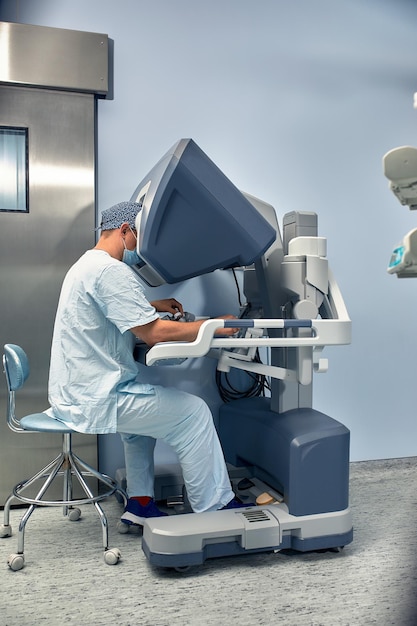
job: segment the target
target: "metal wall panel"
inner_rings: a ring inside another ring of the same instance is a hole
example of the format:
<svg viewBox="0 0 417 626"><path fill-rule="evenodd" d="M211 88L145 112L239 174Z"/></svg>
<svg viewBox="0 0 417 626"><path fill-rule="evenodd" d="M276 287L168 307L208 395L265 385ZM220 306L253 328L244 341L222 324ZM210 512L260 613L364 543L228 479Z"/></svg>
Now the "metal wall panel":
<svg viewBox="0 0 417 626"><path fill-rule="evenodd" d="M5 22L0 22L0 82L76 91L106 94L108 90L108 37L104 34Z"/></svg>
<svg viewBox="0 0 417 626"><path fill-rule="evenodd" d="M68 268L86 249L95 246L95 95L0 85L0 126L28 127L29 155L29 212L0 212L0 348L7 342L21 344L28 354L31 365L31 375L23 390L17 395L17 410L20 415L44 410L47 406L47 389L50 349L54 319L62 280ZM2 417L0 423L0 503L4 500L12 485L32 474L51 458L60 443L60 436L31 435L11 433L5 422L6 394L4 375L0 381L0 405ZM96 436L76 435L73 442L80 455L96 466Z"/></svg>

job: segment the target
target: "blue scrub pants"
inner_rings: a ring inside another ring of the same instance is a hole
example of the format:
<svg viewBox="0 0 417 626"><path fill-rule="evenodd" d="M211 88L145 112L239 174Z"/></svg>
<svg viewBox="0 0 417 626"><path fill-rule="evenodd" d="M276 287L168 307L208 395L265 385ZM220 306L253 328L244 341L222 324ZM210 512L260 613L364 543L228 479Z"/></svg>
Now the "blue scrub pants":
<svg viewBox="0 0 417 626"><path fill-rule="evenodd" d="M209 407L201 398L174 388L154 386L153 393L136 394L118 393L118 430L124 443L128 496L154 496L154 449L157 438L163 440L175 450L179 458L189 501L193 511L197 513L216 510L227 504L234 496L231 486L223 454Z"/></svg>

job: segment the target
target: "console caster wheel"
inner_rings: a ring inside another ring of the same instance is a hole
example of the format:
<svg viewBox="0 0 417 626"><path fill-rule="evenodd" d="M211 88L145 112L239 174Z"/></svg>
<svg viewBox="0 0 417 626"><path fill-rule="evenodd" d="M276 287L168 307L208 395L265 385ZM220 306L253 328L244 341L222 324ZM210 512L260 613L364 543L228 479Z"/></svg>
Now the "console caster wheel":
<svg viewBox="0 0 417 626"><path fill-rule="evenodd" d="M126 534L129 532L130 526L121 521L118 521L116 527L119 534Z"/></svg>
<svg viewBox="0 0 417 626"><path fill-rule="evenodd" d="M12 535L12 529L10 524L6 525L4 525L4 524L0 526L0 537L4 538Z"/></svg>
<svg viewBox="0 0 417 626"><path fill-rule="evenodd" d="M76 508L71 508L68 512L68 519L71 521L77 521L80 519L81 515L81 511L80 509L75 507Z"/></svg>
<svg viewBox="0 0 417 626"><path fill-rule="evenodd" d="M114 565L118 563L120 561L121 557L121 553L119 549L118 548L114 548L112 549L106 550L104 553L104 560L106 564L110 565Z"/></svg>
<svg viewBox="0 0 417 626"><path fill-rule="evenodd" d="M11 570L16 571L21 570L24 566L24 555L22 554L18 554L14 553L16 554L11 554L8 558L7 563Z"/></svg>

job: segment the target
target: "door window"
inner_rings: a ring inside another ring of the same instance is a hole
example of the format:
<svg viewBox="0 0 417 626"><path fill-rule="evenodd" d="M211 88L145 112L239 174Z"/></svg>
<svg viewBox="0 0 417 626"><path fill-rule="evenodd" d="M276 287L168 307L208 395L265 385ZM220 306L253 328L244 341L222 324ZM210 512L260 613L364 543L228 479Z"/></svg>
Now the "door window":
<svg viewBox="0 0 417 626"><path fill-rule="evenodd" d="M8 127L0 126L0 211L17 212L28 212L28 128L22 128Z"/></svg>

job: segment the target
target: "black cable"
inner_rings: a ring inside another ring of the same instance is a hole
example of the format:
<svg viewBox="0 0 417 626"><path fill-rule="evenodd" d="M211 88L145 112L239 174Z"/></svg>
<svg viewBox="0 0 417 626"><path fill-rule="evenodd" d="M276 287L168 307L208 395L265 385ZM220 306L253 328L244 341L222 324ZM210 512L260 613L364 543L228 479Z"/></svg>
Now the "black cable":
<svg viewBox="0 0 417 626"><path fill-rule="evenodd" d="M238 399L264 396L267 390L270 391L270 383L265 375L248 372L244 372L249 379L248 387L244 389L237 389L232 383L229 374L216 370L216 382L221 399L226 403ZM240 289L234 267L232 271L237 291L239 305L242 309L242 302ZM249 302L241 314L241 318L245 318L249 315L251 308ZM254 362L258 363L262 363L258 349L255 354Z"/></svg>
<svg viewBox="0 0 417 626"><path fill-rule="evenodd" d="M244 389L238 389L235 384L233 384L228 373L216 370L216 382L221 399L226 403L234 400L254 397L265 396L266 391L270 389L270 385L266 376L262 374L258 374L250 372L245 372L246 376L250 379L248 386ZM261 363L258 352L257 350L254 362Z"/></svg>
<svg viewBox="0 0 417 626"><path fill-rule="evenodd" d="M240 287L237 278L236 273L234 268L232 268L232 273L234 278L237 291L238 297L239 306L242 307L242 303L241 296Z"/></svg>

